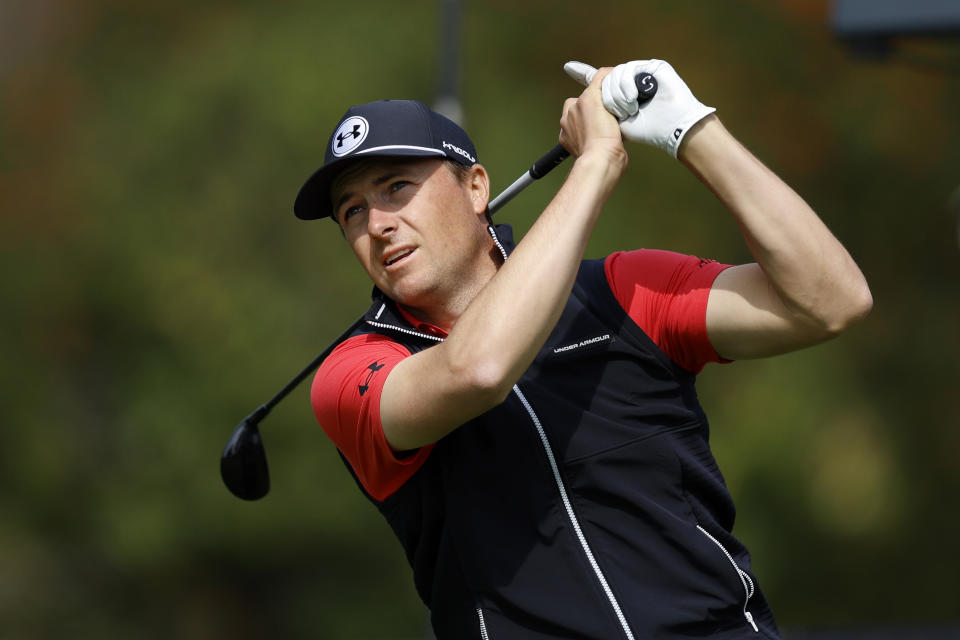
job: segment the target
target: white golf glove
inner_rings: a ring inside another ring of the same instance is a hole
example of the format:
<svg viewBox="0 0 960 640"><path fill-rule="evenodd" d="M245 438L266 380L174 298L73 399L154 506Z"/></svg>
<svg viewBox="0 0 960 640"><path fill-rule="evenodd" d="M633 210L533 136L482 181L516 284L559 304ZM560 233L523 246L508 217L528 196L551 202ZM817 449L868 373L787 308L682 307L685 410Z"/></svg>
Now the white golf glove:
<svg viewBox="0 0 960 640"><path fill-rule="evenodd" d="M626 62L617 66L603 79L601 90L604 107L619 120L622 134L628 140L647 143L665 150L674 158L685 135L693 125L717 109L701 104L668 62L656 59ZM640 73L651 73L658 82L658 90L654 97L640 106L637 101L638 93L634 78ZM567 74L585 86L593 79L597 69L582 62L568 62L563 66Z"/></svg>

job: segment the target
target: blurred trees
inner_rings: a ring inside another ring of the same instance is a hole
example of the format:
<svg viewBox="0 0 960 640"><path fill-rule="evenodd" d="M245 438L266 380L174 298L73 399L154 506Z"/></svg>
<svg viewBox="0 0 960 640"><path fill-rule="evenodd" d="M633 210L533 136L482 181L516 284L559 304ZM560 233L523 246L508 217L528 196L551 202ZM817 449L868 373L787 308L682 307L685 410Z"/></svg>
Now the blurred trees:
<svg viewBox="0 0 960 640"><path fill-rule="evenodd" d="M305 388L292 395L263 425L273 480L273 492L257 504L237 501L219 484L218 455L235 423L264 401L365 308L369 287L332 227L296 221L290 209L298 186L320 162L330 128L348 105L388 96L433 99L437 54L437 3L138 2L48 0L0 7L0 204L4 442L0 453L0 626L3 637L416 638L424 633L426 614L415 596L401 551L381 519L359 494L310 414ZM959 445L957 232L944 203L960 181L959 76L898 64L852 61L827 33L825 2L651 3L496 2L464 7L462 88L467 125L499 191L554 143L562 99L578 91L559 69L568 58L608 64L639 57L667 57L705 103L716 105L727 126L810 201L859 261L871 284L877 305L866 323L827 345L776 359L708 368L700 384L719 460L741 510L736 532L753 548L758 573L784 627L957 622L960 568L951 553L960 528L954 508ZM638 246L669 248L736 263L750 259L735 227L705 188L658 151L635 148L631 169L590 243L591 256ZM528 190L498 216L525 231L562 178L556 174Z"/></svg>

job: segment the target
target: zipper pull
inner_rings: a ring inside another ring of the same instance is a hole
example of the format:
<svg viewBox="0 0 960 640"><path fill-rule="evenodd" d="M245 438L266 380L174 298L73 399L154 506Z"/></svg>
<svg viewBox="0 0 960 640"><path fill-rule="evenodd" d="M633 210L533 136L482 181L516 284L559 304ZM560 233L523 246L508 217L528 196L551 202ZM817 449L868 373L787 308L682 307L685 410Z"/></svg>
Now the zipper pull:
<svg viewBox="0 0 960 640"><path fill-rule="evenodd" d="M748 611L743 611L746 619L752 627L755 632L759 633L759 629L754 620L752 614Z"/></svg>

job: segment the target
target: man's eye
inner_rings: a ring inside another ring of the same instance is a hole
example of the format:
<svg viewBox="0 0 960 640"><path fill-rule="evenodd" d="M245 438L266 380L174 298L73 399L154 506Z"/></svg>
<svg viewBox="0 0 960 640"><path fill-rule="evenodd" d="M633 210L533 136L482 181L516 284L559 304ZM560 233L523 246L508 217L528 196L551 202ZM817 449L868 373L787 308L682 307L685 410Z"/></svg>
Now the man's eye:
<svg viewBox="0 0 960 640"><path fill-rule="evenodd" d="M408 181L399 180L390 184L390 191L395 192L410 184Z"/></svg>
<svg viewBox="0 0 960 640"><path fill-rule="evenodd" d="M363 211L363 206L358 205L346 208L343 214L343 220L346 221L354 215Z"/></svg>

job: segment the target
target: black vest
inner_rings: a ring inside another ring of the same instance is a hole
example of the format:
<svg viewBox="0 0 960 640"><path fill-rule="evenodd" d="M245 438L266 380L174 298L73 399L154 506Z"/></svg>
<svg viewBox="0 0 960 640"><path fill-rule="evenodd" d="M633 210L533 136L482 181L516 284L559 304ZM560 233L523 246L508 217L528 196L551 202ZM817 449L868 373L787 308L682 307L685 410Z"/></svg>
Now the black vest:
<svg viewBox="0 0 960 640"><path fill-rule="evenodd" d="M751 572L748 550L730 534L736 511L708 444L708 424L694 390L695 376L674 364L626 314L608 285L601 260L583 261L567 306L547 342L506 401L439 440L424 466L397 492L382 502L373 500L401 542L413 569L417 592L430 609L437 640L592 638L779 638L773 615ZM415 353L438 342L405 323L394 304L375 291L375 301L355 335L375 332L391 337ZM496 228L505 245L510 242L510 229L505 224Z"/></svg>

